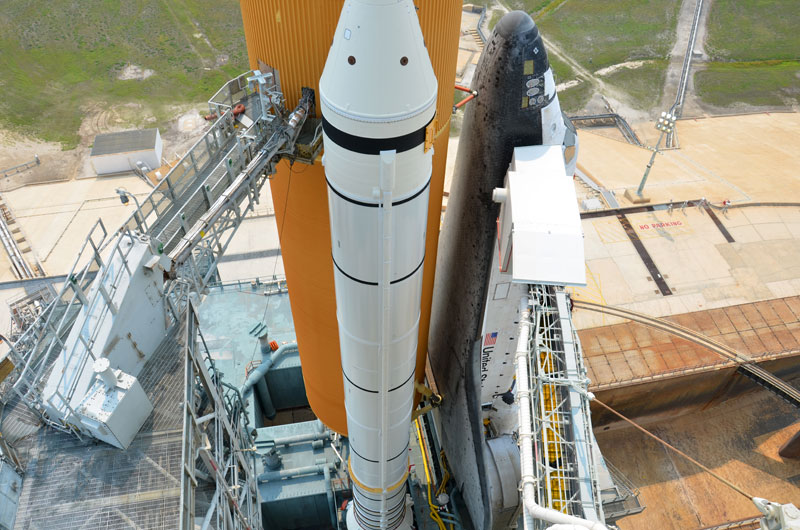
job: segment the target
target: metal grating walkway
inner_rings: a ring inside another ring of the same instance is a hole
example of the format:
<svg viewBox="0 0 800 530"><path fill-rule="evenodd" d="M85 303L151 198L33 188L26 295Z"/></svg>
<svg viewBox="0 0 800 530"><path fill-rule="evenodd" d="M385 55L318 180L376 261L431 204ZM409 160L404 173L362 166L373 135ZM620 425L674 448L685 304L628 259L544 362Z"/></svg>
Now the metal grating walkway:
<svg viewBox="0 0 800 530"><path fill-rule="evenodd" d="M179 513L182 425L183 361L182 326L174 326L163 340L139 377L143 388L153 403L155 409L126 452L93 440L80 441L75 436L48 428L41 429L34 435L20 441L17 447L26 470L15 527L20 530L73 528L90 529L171 529L176 527Z"/></svg>

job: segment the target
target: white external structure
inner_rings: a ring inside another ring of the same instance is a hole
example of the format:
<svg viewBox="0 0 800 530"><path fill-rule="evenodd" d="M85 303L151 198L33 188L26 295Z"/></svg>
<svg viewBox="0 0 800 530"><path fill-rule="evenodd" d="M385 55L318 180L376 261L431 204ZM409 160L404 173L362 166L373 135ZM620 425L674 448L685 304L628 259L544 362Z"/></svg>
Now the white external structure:
<svg viewBox="0 0 800 530"><path fill-rule="evenodd" d="M125 432L137 433L152 407L135 379L166 333L166 318L163 294L163 272L169 265L169 259L157 251L147 236L122 236L98 274L88 292L80 293L82 307L42 390L45 410L50 418L57 419L97 438L123 448L129 441L125 433L114 429L115 418L123 418ZM127 410L133 402L136 413L116 414L112 403Z"/></svg>
<svg viewBox="0 0 800 530"><path fill-rule="evenodd" d="M413 517L404 497L408 469L409 428L412 408L430 177L433 149L426 150L426 133L430 134L435 111L437 84L412 0L348 0L344 6L320 83L320 100L323 119L324 163L328 185L335 284L348 431L351 453L349 465L355 499L347 513L348 529L410 529Z"/></svg>
<svg viewBox="0 0 800 530"><path fill-rule="evenodd" d="M107 358L100 358L93 364L97 378L77 410L82 424L91 431L94 437L119 448L126 449L130 444L144 422L152 411L153 407L135 376L111 368Z"/></svg>
<svg viewBox="0 0 800 530"><path fill-rule="evenodd" d="M98 175L105 175L132 171L138 168L144 171L151 171L161 166L163 143L158 129L151 129L124 131L115 133L99 134L95 138L90 157L92 165Z"/></svg>
<svg viewBox="0 0 800 530"><path fill-rule="evenodd" d="M585 285L585 270L583 232L572 177L567 175L561 145L515 147L511 166L506 178L505 198L502 202L499 224L499 247L500 271L511 271L515 282L557 285Z"/></svg>
<svg viewBox="0 0 800 530"><path fill-rule="evenodd" d="M516 427L516 412L500 403L512 391L513 372L503 364L514 352L519 314L518 304L513 302L527 295L530 283L557 285L585 285L584 239L573 181L575 155L566 161L560 137L553 137L554 145L525 146L515 148L506 179L506 187L495 190L494 199L501 204L498 226L498 235L489 282L481 343L481 401L486 411L507 410L507 415L490 414L499 432L512 432Z"/></svg>

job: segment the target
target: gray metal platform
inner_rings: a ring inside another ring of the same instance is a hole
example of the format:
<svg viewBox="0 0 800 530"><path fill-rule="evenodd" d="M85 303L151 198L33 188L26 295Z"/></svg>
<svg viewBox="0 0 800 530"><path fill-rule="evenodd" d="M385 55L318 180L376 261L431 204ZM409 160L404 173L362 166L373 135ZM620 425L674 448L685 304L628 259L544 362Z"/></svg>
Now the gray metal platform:
<svg viewBox="0 0 800 530"><path fill-rule="evenodd" d="M171 329L138 379L154 406L154 410L126 452L95 440L80 441L75 436L48 428L42 428L25 438L20 439L16 445L26 471L15 525L15 529L57 529L61 528L104 529L130 528L169 529L176 527L179 513L182 427L183 359L184 354L182 325Z"/></svg>

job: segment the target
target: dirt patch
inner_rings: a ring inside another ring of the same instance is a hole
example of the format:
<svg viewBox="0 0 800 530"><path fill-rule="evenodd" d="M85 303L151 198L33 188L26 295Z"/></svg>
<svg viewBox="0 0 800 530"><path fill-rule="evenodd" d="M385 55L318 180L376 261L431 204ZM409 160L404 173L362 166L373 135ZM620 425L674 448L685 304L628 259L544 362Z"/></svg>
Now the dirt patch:
<svg viewBox="0 0 800 530"><path fill-rule="evenodd" d="M0 130L0 170L5 170L15 166L33 161L38 156L40 163L20 172L15 172L4 178L0 175L0 192L12 190L28 184L35 184L69 179L78 161L78 156L75 150L66 152L62 151L60 144L53 142L44 142L34 139L28 138L12 132Z"/></svg>
<svg viewBox="0 0 800 530"><path fill-rule="evenodd" d="M155 71L151 69L147 69L133 64L128 64L117 74L117 79L122 80L144 80L154 75Z"/></svg>
<svg viewBox="0 0 800 530"><path fill-rule="evenodd" d="M617 64L606 67L598 70L594 72L594 75L599 76L606 76L611 74L623 68L632 70L640 68L646 64L651 63L655 61L649 60L638 60L636 61L630 61Z"/></svg>
<svg viewBox="0 0 800 530"><path fill-rule="evenodd" d="M203 128L206 122L200 114L195 109L182 115L178 119L177 128L177 132L181 133L188 134Z"/></svg>
<svg viewBox="0 0 800 530"><path fill-rule="evenodd" d="M563 83L561 83L556 86L556 90L559 92L563 91L576 86L580 85L583 81L579 79L574 79Z"/></svg>

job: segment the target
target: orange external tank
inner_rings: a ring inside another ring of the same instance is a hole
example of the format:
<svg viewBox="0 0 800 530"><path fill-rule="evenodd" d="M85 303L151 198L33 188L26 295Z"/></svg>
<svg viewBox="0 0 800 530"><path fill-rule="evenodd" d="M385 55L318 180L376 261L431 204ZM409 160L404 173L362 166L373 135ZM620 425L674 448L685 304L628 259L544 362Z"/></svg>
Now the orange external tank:
<svg viewBox="0 0 800 530"><path fill-rule="evenodd" d="M327 190L323 166L318 162L312 165L282 163L270 183L307 395L313 411L322 422L339 433L347 435L331 253ZM319 93L318 85L344 0L240 0L250 67L256 69L261 61L279 70L281 86L289 107L300 98L302 86L312 87ZM452 110L462 4L462 0L416 0L420 23L439 86L437 112L438 125L431 181L416 374L417 381L422 381L424 375L449 131L449 120Z"/></svg>

